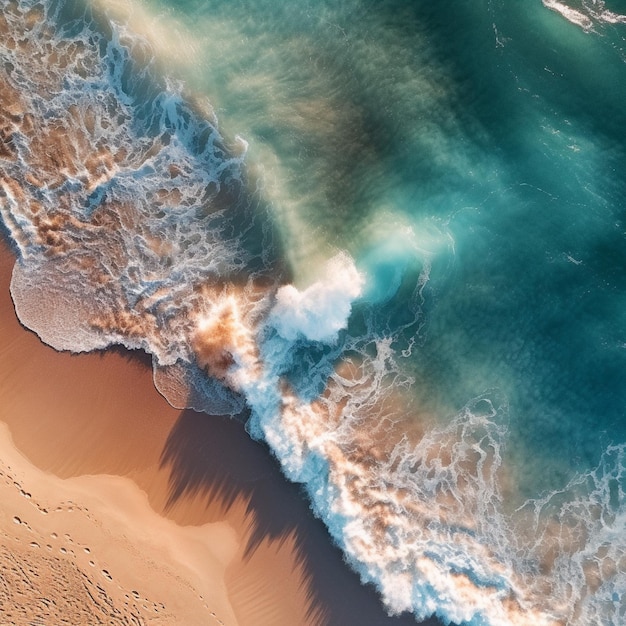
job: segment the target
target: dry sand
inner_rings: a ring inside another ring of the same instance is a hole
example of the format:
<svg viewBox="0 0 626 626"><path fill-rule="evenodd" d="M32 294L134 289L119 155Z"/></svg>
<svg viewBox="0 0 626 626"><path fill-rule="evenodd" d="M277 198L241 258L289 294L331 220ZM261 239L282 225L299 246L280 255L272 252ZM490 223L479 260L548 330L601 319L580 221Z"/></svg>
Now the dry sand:
<svg viewBox="0 0 626 626"><path fill-rule="evenodd" d="M388 618L372 589L361 586L356 576L343 563L339 551L332 546L322 524L313 518L297 487L286 482L266 448L250 440L239 422L171 408L153 387L149 362L144 356L119 350L81 356L55 352L17 322L8 290L14 259L4 242L0 244L0 624L124 624L280 626L416 624L411 617Z"/></svg>

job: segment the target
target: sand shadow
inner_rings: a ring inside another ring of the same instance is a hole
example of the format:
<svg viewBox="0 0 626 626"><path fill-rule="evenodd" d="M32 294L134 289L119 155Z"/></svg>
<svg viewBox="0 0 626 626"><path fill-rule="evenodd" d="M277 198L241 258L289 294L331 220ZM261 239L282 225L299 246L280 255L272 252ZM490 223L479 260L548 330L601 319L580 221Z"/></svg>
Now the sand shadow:
<svg viewBox="0 0 626 626"><path fill-rule="evenodd" d="M218 500L226 510L243 496L247 504L251 527L244 557L249 560L264 539L279 541L291 535L296 537L297 557L308 577L309 622L327 626L358 624L362 626L402 625L417 624L413 616L388 617L374 588L360 584L358 576L347 567L340 550L333 545L323 523L314 517L299 486L288 482L281 473L279 466L265 445L253 441L245 431L241 421L184 410L180 415L167 440L161 456L161 467L169 470L169 494L167 507L174 506L180 499L188 497L205 497L209 501ZM436 620L429 620L423 623L435 626L441 623Z"/></svg>
<svg viewBox="0 0 626 626"><path fill-rule="evenodd" d="M153 357L143 349L130 349L121 344L115 344L106 348L106 349L94 351L93 354L97 354L103 358L109 353L114 353L126 361L146 369L152 370Z"/></svg>

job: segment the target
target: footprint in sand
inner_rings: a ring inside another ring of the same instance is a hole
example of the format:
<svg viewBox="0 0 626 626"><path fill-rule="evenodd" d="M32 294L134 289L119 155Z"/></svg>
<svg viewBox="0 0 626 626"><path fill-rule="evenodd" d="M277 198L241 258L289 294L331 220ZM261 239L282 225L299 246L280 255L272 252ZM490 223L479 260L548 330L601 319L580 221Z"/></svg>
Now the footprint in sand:
<svg viewBox="0 0 626 626"><path fill-rule="evenodd" d="M102 570L102 574L107 580L112 581L113 579L109 572L106 570Z"/></svg>
<svg viewBox="0 0 626 626"><path fill-rule="evenodd" d="M83 549L86 554L90 554L90 548L86 547L83 548Z"/></svg>
<svg viewBox="0 0 626 626"><path fill-rule="evenodd" d="M32 530L28 523L17 516L13 516L13 522L18 525L22 525L26 527L28 530L32 532Z"/></svg>
<svg viewBox="0 0 626 626"><path fill-rule="evenodd" d="M36 542L32 542L28 545L33 548L37 548L38 549L40 547L38 543Z"/></svg>

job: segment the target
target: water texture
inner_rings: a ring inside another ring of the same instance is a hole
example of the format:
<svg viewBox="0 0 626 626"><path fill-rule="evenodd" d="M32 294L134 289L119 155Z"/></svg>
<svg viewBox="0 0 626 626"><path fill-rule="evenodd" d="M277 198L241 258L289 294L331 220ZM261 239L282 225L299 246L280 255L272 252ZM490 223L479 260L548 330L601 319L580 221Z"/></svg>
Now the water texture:
<svg viewBox="0 0 626 626"><path fill-rule="evenodd" d="M617 1L456 2L453 8L426 2L183 0L168 3L0 0L0 217L18 256L10 289L19 319L55 349L82 352L120 344L153 354L155 385L172 404L216 414L246 415L250 436L267 442L289 479L303 484L313 508L364 582L374 582L390 615L406 611L459 624L626 624L626 386L625 272L626 8Z"/></svg>

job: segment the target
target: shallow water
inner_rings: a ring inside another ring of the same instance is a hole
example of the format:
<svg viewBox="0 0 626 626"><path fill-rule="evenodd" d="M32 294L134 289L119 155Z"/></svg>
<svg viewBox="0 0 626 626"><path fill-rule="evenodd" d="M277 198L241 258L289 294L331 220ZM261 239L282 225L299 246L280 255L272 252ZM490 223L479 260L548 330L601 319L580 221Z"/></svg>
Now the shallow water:
<svg viewBox="0 0 626 626"><path fill-rule="evenodd" d="M87 5L60 1L47 4L4 1L1 20L1 217L19 255L11 287L19 319L57 349L84 351L119 343L154 354L155 384L171 403L217 413L251 411L248 431L267 441L290 479L304 483L315 511L365 582L373 580L390 612L412 611L418 619L433 613L458 623L624 623L626 583L624 443L626 439L624 288L625 43L626 9L596 0L567 5L549 0L519 7L503 2L460 2L451 8L423 2L184 2Z"/></svg>

